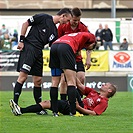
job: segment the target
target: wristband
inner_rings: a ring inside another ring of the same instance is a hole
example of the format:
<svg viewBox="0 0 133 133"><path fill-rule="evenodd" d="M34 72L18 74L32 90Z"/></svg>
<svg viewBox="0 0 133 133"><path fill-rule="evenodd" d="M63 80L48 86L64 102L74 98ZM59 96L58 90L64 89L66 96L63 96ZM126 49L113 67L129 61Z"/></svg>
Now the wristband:
<svg viewBox="0 0 133 133"><path fill-rule="evenodd" d="M20 35L20 39L19 42L24 43L25 36L24 35Z"/></svg>

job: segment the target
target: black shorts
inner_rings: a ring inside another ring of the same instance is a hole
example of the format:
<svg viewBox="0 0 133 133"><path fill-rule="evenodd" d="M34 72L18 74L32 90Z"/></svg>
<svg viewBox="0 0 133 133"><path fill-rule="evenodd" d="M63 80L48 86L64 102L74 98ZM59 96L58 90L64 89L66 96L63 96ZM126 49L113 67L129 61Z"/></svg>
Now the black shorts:
<svg viewBox="0 0 133 133"><path fill-rule="evenodd" d="M58 100L58 112L62 113L64 115L69 115L70 113L70 107L68 103L68 101L62 100ZM52 110L51 107L50 110Z"/></svg>
<svg viewBox="0 0 133 133"><path fill-rule="evenodd" d="M22 71L28 74L28 75L41 76L42 76L43 66L43 57L42 50L39 50L35 48L31 45L27 43L23 44L25 45L22 51L20 51L20 55L18 63L17 70L18 72Z"/></svg>
<svg viewBox="0 0 133 133"><path fill-rule="evenodd" d="M66 69L70 69L71 70L76 71L77 67L75 57L75 55L71 47L67 44L54 44L51 46L50 55L50 60L49 67L52 68Z"/></svg>
<svg viewBox="0 0 133 133"><path fill-rule="evenodd" d="M82 61L78 62L76 62L77 64L77 71L76 72L82 71L85 72L85 70L84 65Z"/></svg>

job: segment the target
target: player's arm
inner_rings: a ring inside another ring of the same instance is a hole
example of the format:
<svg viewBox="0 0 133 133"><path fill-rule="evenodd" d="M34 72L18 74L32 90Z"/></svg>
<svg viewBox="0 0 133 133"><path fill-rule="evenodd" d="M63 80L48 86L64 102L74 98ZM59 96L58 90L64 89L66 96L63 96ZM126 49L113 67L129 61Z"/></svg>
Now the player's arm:
<svg viewBox="0 0 133 133"><path fill-rule="evenodd" d="M86 61L85 66L87 71L91 66L91 51L88 51L87 49L86 54Z"/></svg>
<svg viewBox="0 0 133 133"><path fill-rule="evenodd" d="M76 79L76 84L78 88L84 96L85 93L85 87L77 77Z"/></svg>
<svg viewBox="0 0 133 133"><path fill-rule="evenodd" d="M26 34L29 24L27 20L26 23L25 21L22 25L21 31L20 40L18 44L17 49L19 49L21 51L23 49L24 45L25 34Z"/></svg>
<svg viewBox="0 0 133 133"><path fill-rule="evenodd" d="M78 105L80 104L76 103L76 109L80 112L81 112L86 115L97 115L95 111L90 111L92 110L85 109Z"/></svg>

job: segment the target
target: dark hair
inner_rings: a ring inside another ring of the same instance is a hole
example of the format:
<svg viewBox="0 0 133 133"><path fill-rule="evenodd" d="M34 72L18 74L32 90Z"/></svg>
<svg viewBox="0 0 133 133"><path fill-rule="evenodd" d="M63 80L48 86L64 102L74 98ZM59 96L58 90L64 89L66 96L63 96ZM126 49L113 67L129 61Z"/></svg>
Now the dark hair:
<svg viewBox="0 0 133 133"><path fill-rule="evenodd" d="M82 13L81 9L80 9L77 7L76 7L72 9L72 12L73 16L80 17Z"/></svg>
<svg viewBox="0 0 133 133"><path fill-rule="evenodd" d="M125 38L122 40L127 41L127 39Z"/></svg>
<svg viewBox="0 0 133 133"><path fill-rule="evenodd" d="M60 11L56 14L60 16L60 15L65 14L71 14L72 17L72 14L71 9L67 8L63 8L60 10L58 10Z"/></svg>

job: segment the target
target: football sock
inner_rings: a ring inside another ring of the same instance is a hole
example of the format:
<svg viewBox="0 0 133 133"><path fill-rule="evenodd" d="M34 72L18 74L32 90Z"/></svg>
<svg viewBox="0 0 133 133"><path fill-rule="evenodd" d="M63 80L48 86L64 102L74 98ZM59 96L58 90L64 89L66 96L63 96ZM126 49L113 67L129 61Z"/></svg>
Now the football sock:
<svg viewBox="0 0 133 133"><path fill-rule="evenodd" d="M77 87L77 90L79 94L81 97L82 99L83 97L83 95L79 89Z"/></svg>
<svg viewBox="0 0 133 133"><path fill-rule="evenodd" d="M35 87L34 85L33 93L35 101L37 104L41 102L42 100L42 92L41 87Z"/></svg>
<svg viewBox="0 0 133 133"><path fill-rule="evenodd" d="M63 100L67 100L67 94L60 94L60 99Z"/></svg>
<svg viewBox="0 0 133 133"><path fill-rule="evenodd" d="M32 105L25 108L20 108L22 114L23 113L36 113L41 111L42 110L43 110L42 106L39 104L35 104L37 105Z"/></svg>
<svg viewBox="0 0 133 133"><path fill-rule="evenodd" d="M78 90L76 88L76 98L78 102L81 107L84 107L84 105L81 98L81 95L80 95Z"/></svg>
<svg viewBox="0 0 133 133"><path fill-rule="evenodd" d="M72 114L76 114L76 90L75 86L68 86L67 89L68 99L70 106L70 111Z"/></svg>
<svg viewBox="0 0 133 133"><path fill-rule="evenodd" d="M16 82L16 84L14 88L14 99L13 99L16 104L18 104L18 100L21 93L23 84L21 84L18 82Z"/></svg>
<svg viewBox="0 0 133 133"><path fill-rule="evenodd" d="M56 113L58 113L58 87L52 87L51 86L50 91L51 105L52 111Z"/></svg>

